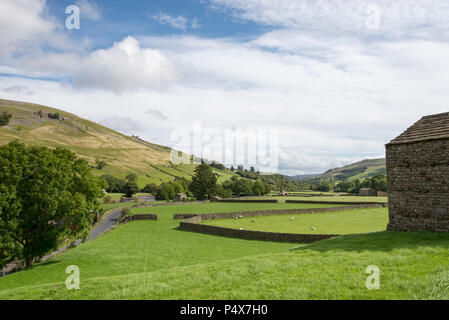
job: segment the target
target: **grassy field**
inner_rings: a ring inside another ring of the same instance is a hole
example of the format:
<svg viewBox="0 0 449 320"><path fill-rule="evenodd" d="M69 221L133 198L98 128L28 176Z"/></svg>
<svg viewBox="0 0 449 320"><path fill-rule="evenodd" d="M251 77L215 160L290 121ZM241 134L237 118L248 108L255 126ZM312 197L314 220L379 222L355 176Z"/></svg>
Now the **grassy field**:
<svg viewBox="0 0 449 320"><path fill-rule="evenodd" d="M385 230L388 222L388 208L379 208L377 209L361 209L344 211L289 215L252 217L248 217L240 219L208 220L203 221L204 224L219 226L237 229L264 231L289 233L314 234L348 234L365 233Z"/></svg>
<svg viewBox="0 0 449 320"><path fill-rule="evenodd" d="M213 203L205 205L187 205L151 208L151 212L159 214L159 221L139 221L123 225L91 242L70 250L32 268L0 279L0 299L449 299L449 234L422 232L403 233L386 231L366 234L347 235L306 245L242 240L181 231L177 229L179 222L172 219L173 212L198 212L227 211L220 205L233 206L229 211L248 206L256 207L261 204L243 204ZM66 267L72 265L79 266L81 276L81 290L71 291L65 289ZM371 265L379 266L381 274L379 290L368 290L364 284L368 276L364 271ZM332 224L336 229L341 224L337 221L347 213L339 212L332 218ZM143 209L134 209L139 212Z"/></svg>
<svg viewBox="0 0 449 320"><path fill-rule="evenodd" d="M292 200L315 201L329 201L333 202L338 201L346 202L344 201L351 202L375 202L384 203L388 202L388 197L382 197L360 196L325 196L321 197L319 196L309 197L293 196L290 196L286 197L274 197L279 201Z"/></svg>
<svg viewBox="0 0 449 320"><path fill-rule="evenodd" d="M172 215L176 213L183 213L194 214L230 212L264 210L277 210L303 208L315 208L334 207L337 205L325 204L297 204L275 203L223 203L211 202L213 203L199 204L190 204L171 206L137 208L132 210L131 214L137 214L154 213L162 215Z"/></svg>

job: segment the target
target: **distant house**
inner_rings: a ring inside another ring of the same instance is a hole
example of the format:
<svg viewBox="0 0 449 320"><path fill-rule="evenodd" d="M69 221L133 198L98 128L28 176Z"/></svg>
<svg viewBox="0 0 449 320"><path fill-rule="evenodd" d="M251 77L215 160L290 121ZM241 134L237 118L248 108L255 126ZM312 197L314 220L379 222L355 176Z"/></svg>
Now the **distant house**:
<svg viewBox="0 0 449 320"><path fill-rule="evenodd" d="M288 194L286 191L282 190L279 192L279 196L287 196Z"/></svg>
<svg viewBox="0 0 449 320"><path fill-rule="evenodd" d="M388 181L387 180L389 199L389 220L388 229L400 231L427 230L443 232L449 232L449 112L424 117L386 145L386 161Z"/></svg>
<svg viewBox="0 0 449 320"><path fill-rule="evenodd" d="M176 195L175 193L174 200L177 201L182 201L187 199L187 198L186 194L182 193L177 193Z"/></svg>
<svg viewBox="0 0 449 320"><path fill-rule="evenodd" d="M377 190L376 190L372 188L361 188L359 191L359 195L362 196L377 196Z"/></svg>

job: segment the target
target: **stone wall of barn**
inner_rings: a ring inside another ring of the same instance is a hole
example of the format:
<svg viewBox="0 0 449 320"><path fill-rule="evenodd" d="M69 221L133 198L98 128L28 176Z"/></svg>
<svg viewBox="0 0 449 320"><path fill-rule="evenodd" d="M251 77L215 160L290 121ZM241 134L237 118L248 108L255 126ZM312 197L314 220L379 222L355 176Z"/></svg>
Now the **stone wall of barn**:
<svg viewBox="0 0 449 320"><path fill-rule="evenodd" d="M386 148L389 202L389 220L388 230L404 231L427 230L442 232L449 232L449 139L433 140L402 144L389 144Z"/></svg>

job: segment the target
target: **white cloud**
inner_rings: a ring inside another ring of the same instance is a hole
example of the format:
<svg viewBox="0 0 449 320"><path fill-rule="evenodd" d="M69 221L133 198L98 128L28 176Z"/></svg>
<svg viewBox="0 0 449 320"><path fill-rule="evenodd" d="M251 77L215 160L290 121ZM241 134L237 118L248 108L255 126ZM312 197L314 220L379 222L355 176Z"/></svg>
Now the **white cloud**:
<svg viewBox="0 0 449 320"><path fill-rule="evenodd" d="M0 3L0 28L1 32L0 41L0 58L4 58L14 54L16 55L21 54L28 49L41 42L43 35L51 33L58 27L53 18L46 13L46 0L2 0ZM46 40L51 42L55 39L48 39Z"/></svg>
<svg viewBox="0 0 449 320"><path fill-rule="evenodd" d="M80 9L80 13L82 18L86 18L93 21L98 21L102 19L102 15L101 10L97 3L93 1L85 0L78 0L77 2L76 0L76 4Z"/></svg>
<svg viewBox="0 0 449 320"><path fill-rule="evenodd" d="M80 59L79 64L73 72L73 85L77 88L98 88L112 90L117 92L121 92L127 90L135 90L141 88L149 88L171 83L177 79L178 75L172 62L162 53L158 50L141 48L138 41L132 37L127 37L126 39L114 44L111 48L98 50L93 52L86 57Z"/></svg>
<svg viewBox="0 0 449 320"><path fill-rule="evenodd" d="M15 85L7 87L0 89L3 90L4 92L13 93L22 93L26 95L32 95L35 93L29 87L21 85Z"/></svg>
<svg viewBox="0 0 449 320"><path fill-rule="evenodd" d="M200 26L197 19L192 19L194 20L190 21L186 18L182 16L173 17L165 13L161 12L151 17L156 20L161 24L164 25L168 25L172 27L172 28L179 29L185 32L188 28L194 29L198 29Z"/></svg>
<svg viewBox="0 0 449 320"><path fill-rule="evenodd" d="M341 32L348 32L352 34L362 33L366 35L375 34L381 34L388 37L400 35L408 35L419 30L428 35L434 35L435 29L447 35L449 28L449 23L447 16L449 9L449 3L445 0L348 0L344 1L338 0L319 1L313 0L277 0L273 1L259 0L210 0L214 7L228 10L237 18L271 26L298 28L302 30L310 30L321 31L329 34ZM380 17L380 28L376 30L367 28L367 22L371 21L373 16L372 5L379 9Z"/></svg>

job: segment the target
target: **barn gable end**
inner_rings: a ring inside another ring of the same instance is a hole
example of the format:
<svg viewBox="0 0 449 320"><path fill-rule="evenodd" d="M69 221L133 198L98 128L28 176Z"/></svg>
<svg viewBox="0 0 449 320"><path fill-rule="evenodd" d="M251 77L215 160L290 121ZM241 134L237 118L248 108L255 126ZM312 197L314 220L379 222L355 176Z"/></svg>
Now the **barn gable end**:
<svg viewBox="0 0 449 320"><path fill-rule="evenodd" d="M424 117L396 138L386 145L387 168L389 199L389 209L390 221L387 229L402 231L427 230L445 232L449 232L449 113L443 113Z"/></svg>

